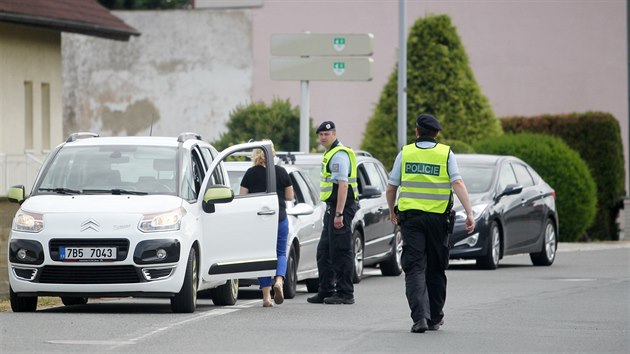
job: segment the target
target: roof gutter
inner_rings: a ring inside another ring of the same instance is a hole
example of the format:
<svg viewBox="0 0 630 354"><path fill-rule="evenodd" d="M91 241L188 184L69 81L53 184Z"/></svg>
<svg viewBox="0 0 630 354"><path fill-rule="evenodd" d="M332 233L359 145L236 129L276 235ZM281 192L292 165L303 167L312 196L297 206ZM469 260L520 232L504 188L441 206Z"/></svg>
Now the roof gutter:
<svg viewBox="0 0 630 354"><path fill-rule="evenodd" d="M104 26L97 25L90 23L57 19L40 17L13 13L0 12L0 22L6 22L44 28L66 32L76 33L93 36L122 41L128 41L131 36L139 36L141 33L134 31L127 31Z"/></svg>

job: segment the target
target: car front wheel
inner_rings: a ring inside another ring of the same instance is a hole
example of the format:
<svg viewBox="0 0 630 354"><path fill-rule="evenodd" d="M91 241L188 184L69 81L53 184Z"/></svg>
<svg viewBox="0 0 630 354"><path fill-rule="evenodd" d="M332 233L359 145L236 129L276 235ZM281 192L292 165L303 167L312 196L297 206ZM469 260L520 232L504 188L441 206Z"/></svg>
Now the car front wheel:
<svg viewBox="0 0 630 354"><path fill-rule="evenodd" d="M364 252L362 240L360 231L356 230L353 234L353 240L354 262L353 283L359 283L362 277L364 264L363 261L363 256Z"/></svg>
<svg viewBox="0 0 630 354"><path fill-rule="evenodd" d="M196 251L194 247L190 250L183 284L180 292L171 299L171 308L174 313L191 313L195 311L197 298L198 276Z"/></svg>
<svg viewBox="0 0 630 354"><path fill-rule="evenodd" d="M23 297L19 296L10 288L10 298L11 308L13 312L32 312L36 311L38 299L38 297L36 296Z"/></svg>
<svg viewBox="0 0 630 354"><path fill-rule="evenodd" d="M550 266L554 262L556 253L557 245L557 240L555 228L551 219L547 219L545 226L543 237L543 242L541 251L537 253L530 253L530 258L534 266Z"/></svg>
<svg viewBox="0 0 630 354"><path fill-rule="evenodd" d="M286 273L283 285L283 291L285 299L291 299L295 297L297 285L297 256L296 258L294 247L291 247L287 261L287 266Z"/></svg>
<svg viewBox="0 0 630 354"><path fill-rule="evenodd" d="M388 260L380 263L380 268L382 275L387 276L399 276L402 272L402 236L400 228L396 227L394 231L394 237L392 241L392 254Z"/></svg>
<svg viewBox="0 0 630 354"><path fill-rule="evenodd" d="M497 269L499 264L501 247L501 243L500 230L498 225L496 221L493 221L490 228L490 231L487 238L487 250L486 255L476 260L476 264L479 268L491 270Z"/></svg>

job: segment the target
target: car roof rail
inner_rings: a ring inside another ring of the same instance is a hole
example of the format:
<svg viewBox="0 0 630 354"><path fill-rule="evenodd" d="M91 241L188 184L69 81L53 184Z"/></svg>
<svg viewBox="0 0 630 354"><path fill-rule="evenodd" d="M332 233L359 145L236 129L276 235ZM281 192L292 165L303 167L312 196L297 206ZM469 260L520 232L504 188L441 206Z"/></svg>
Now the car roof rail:
<svg viewBox="0 0 630 354"><path fill-rule="evenodd" d="M90 132L75 132L77 133L73 133L67 138L66 142L73 142L79 139L81 139L99 137L99 134Z"/></svg>
<svg viewBox="0 0 630 354"><path fill-rule="evenodd" d="M177 141L180 142L180 143L190 139L203 140L200 134L199 134L192 132L183 132L178 136Z"/></svg>
<svg viewBox="0 0 630 354"><path fill-rule="evenodd" d="M283 152L276 152L276 157L277 157L285 164L295 164L296 159L296 155L305 154L304 152L287 152L281 151Z"/></svg>
<svg viewBox="0 0 630 354"><path fill-rule="evenodd" d="M373 157L373 156L370 152L363 150L355 150L355 154L356 156L360 156Z"/></svg>

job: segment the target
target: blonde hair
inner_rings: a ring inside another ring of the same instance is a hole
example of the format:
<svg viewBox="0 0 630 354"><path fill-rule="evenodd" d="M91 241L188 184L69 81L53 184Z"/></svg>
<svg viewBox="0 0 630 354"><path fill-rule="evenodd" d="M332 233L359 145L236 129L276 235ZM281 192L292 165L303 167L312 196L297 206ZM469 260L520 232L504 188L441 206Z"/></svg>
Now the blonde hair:
<svg viewBox="0 0 630 354"><path fill-rule="evenodd" d="M253 165L258 166L265 166L266 162L266 160L265 155L263 149L254 149L252 153L252 157ZM272 141L268 139L264 139L263 142L269 142L271 145L272 153L274 157L276 153L274 146Z"/></svg>

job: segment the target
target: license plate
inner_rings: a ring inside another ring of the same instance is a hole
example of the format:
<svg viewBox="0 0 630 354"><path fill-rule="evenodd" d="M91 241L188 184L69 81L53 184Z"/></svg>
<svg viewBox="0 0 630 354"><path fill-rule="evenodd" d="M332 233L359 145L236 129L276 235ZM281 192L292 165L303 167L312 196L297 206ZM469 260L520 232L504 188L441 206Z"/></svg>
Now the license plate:
<svg viewBox="0 0 630 354"><path fill-rule="evenodd" d="M116 247L61 247L59 252L61 261L111 261L117 259L117 251Z"/></svg>

